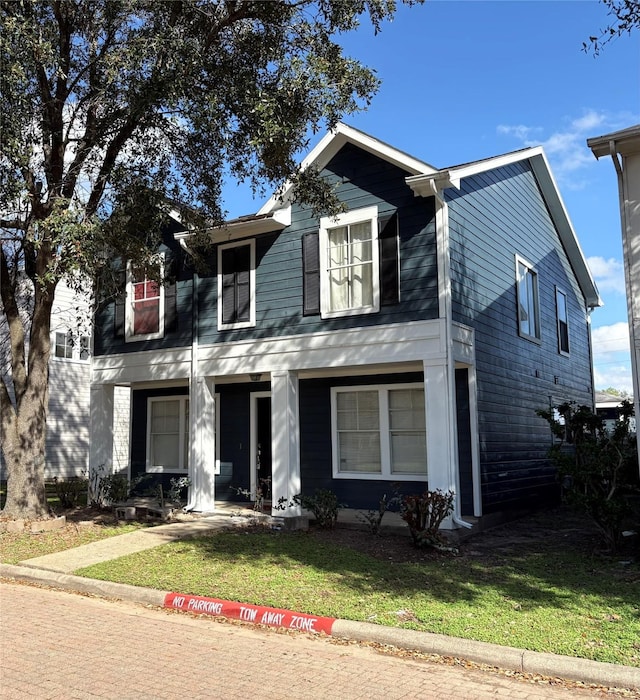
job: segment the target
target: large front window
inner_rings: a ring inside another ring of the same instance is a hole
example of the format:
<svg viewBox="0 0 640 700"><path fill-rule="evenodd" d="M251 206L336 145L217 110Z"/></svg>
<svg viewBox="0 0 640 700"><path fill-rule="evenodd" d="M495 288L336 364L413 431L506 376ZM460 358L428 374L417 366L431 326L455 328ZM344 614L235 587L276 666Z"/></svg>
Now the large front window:
<svg viewBox="0 0 640 700"><path fill-rule="evenodd" d="M339 477L406 480L427 477L424 389L419 385L393 385L385 386L336 388L332 389L332 403L334 476Z"/></svg>
<svg viewBox="0 0 640 700"><path fill-rule="evenodd" d="M338 316L376 311L379 309L379 275L377 233L377 207L370 207L345 214L334 219L327 217L321 219L320 232L321 280L322 317Z"/></svg>
<svg viewBox="0 0 640 700"><path fill-rule="evenodd" d="M152 398L148 399L147 413L147 472L186 472L188 465L189 443L189 402L187 396L173 397Z"/></svg>

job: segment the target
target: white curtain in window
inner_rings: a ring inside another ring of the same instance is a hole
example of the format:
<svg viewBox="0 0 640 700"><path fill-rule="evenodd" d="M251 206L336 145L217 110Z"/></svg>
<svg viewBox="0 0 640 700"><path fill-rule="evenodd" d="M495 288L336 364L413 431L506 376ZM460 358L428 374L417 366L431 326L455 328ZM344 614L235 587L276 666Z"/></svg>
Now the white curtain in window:
<svg viewBox="0 0 640 700"><path fill-rule="evenodd" d="M373 285L371 221L329 229L328 236L329 282L331 310L336 311L373 305Z"/></svg>
<svg viewBox="0 0 640 700"><path fill-rule="evenodd" d="M361 391L359 392L340 392L337 397L337 420L339 441L340 471L349 472L381 473L381 464L378 395L377 391Z"/></svg>

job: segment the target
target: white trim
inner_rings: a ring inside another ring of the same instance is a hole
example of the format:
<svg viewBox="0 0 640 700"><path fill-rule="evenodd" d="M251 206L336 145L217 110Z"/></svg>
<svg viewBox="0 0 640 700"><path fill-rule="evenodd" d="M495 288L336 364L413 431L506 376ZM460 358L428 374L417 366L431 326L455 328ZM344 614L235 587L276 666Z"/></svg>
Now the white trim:
<svg viewBox="0 0 640 700"><path fill-rule="evenodd" d="M299 166L302 171L313 165L320 172L347 142L396 166L413 175L425 174L437 171L434 167L407 154L369 135L343 123L339 122L332 131L328 132L303 160ZM291 191L293 187L291 181L287 181L280 190L273 195L257 213L262 214L267 213L282 206L283 201L288 202L291 198Z"/></svg>
<svg viewBox="0 0 640 700"><path fill-rule="evenodd" d="M126 278L125 311L125 342L133 342L157 339L164 337L165 295L165 286L162 280L164 273L164 253L159 253L159 260L160 265L158 286L159 288L158 331L153 333L141 334L134 334L134 296L133 292L134 278L131 261L127 261Z"/></svg>
<svg viewBox="0 0 640 700"><path fill-rule="evenodd" d="M380 287L378 233L378 206L371 206L351 211L334 217L321 217L320 222L319 232L321 319L359 315L378 312L380 308ZM349 226L370 221L371 231L372 301L371 305L356 307L340 310L332 310L330 296L328 245L328 231L343 226Z"/></svg>
<svg viewBox="0 0 640 700"><path fill-rule="evenodd" d="M333 479L351 479L390 481L428 481L428 473L427 446L428 440L425 423L425 454L426 468L424 472L407 474L393 472L391 462L391 450L389 437L391 430L389 423L389 417L388 396L390 391L406 389L416 389L422 391L425 403L425 416L426 414L426 395L424 383L379 384L331 387L330 393L331 409L332 472ZM378 411L380 420L378 429L380 441L381 472L349 472L341 471L339 465L339 450L337 420L337 395L341 393L354 392L374 392L378 393L379 400Z"/></svg>
<svg viewBox="0 0 640 700"><path fill-rule="evenodd" d="M219 246L217 252L217 262L218 266L217 277L217 329L220 331L254 327L256 323L256 291L255 287L256 273L255 239L243 240L237 241ZM223 251L233 248L237 248L249 245L249 264L250 306L249 313L250 317L248 321L242 321L230 323L223 323L223 290L222 255Z"/></svg>
<svg viewBox="0 0 640 700"><path fill-rule="evenodd" d="M146 453L145 466L146 473L171 473L180 474L187 476L189 472L188 465L184 465L185 445L185 441L188 437L189 427L186 423L186 404L189 403L189 395L170 395L166 396L147 397ZM167 402L169 401L179 401L178 450L179 465L183 465L176 467L165 467L162 465L154 465L150 463L151 445L151 407L153 403Z"/></svg>
<svg viewBox="0 0 640 700"><path fill-rule="evenodd" d="M414 321L401 324L388 324L338 330L325 330L315 333L257 339L253 338L199 346L198 374L202 376L215 376L217 382L226 377L231 381L246 381L249 373L270 373L275 368L296 370L301 377L321 376L329 372L366 372L373 368L379 371L422 371L423 361L440 363L445 355L442 337L442 320L434 319L426 321ZM188 382L190 374L190 352L188 348L161 349L92 357L92 384L136 384L145 382L174 381ZM474 362L474 335L472 329L462 324L453 323L453 353L456 358L470 365Z"/></svg>
<svg viewBox="0 0 640 700"><path fill-rule="evenodd" d="M538 344L540 344L542 335L539 281L539 276L536 268L519 254L515 254L515 275L516 297L516 315L518 336ZM526 268L528 273L533 275L534 285L533 293L535 298L532 300L534 307L535 319L535 323L537 334L526 333L522 331L520 309L520 286L521 281L520 276L520 265Z"/></svg>
<svg viewBox="0 0 640 700"><path fill-rule="evenodd" d="M250 490L253 498L257 492L257 482L256 478L257 472L257 462L256 458L257 452L257 400L260 398L271 398L271 391L256 391L250 393Z"/></svg>

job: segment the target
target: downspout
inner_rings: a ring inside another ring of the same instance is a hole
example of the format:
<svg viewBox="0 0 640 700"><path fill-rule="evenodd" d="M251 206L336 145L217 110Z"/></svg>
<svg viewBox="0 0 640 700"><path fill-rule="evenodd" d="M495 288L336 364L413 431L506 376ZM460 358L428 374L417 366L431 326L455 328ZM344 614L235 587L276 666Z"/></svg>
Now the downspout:
<svg viewBox="0 0 640 700"><path fill-rule="evenodd" d="M193 391L197 384L198 360L199 316L199 278L197 273L194 269L192 281L192 336L190 366L190 374L189 391L190 401L193 397ZM189 490L189 501L183 508L183 512L189 512L195 509L197 502L197 496L199 485L197 481L198 477L194 470L194 461L193 456L195 440L191 439L189 453L189 476L191 483ZM190 439L195 435L195 424L197 413L195 406L190 408L189 415L189 425ZM183 238L179 240L180 245L187 254L194 255Z"/></svg>
<svg viewBox="0 0 640 700"><path fill-rule="evenodd" d="M623 256L625 276L625 287L627 298L627 311L629 324L630 344L630 353L634 400L634 413L638 422L640 414L640 379L638 375L638 370L635 345L636 333L634 322L634 304L630 265L629 244L630 231L627 216L627 209L625 205L625 186L623 169L618 156L615 140L609 140L609 153L612 159L617 176L619 196L619 203L623 243ZM638 446L638 467L640 472L640 436L636 430L636 438Z"/></svg>
<svg viewBox="0 0 640 700"><path fill-rule="evenodd" d="M454 412L455 396L455 372L453 354L453 347L451 289L449 257L450 253L449 241L448 206L440 189L434 184L433 190L436 201L436 205L441 214L441 240L443 244L442 257L442 272L446 280L446 288L443 301L445 345L447 349L447 377L449 386L450 398L449 404L450 410L449 420L457 436L457 417ZM450 444L450 455L455 456L455 483L457 492L454 501L454 511L451 516L452 522L459 527L471 529L474 525L463 520L460 511L460 488L459 465L457 455L457 444Z"/></svg>

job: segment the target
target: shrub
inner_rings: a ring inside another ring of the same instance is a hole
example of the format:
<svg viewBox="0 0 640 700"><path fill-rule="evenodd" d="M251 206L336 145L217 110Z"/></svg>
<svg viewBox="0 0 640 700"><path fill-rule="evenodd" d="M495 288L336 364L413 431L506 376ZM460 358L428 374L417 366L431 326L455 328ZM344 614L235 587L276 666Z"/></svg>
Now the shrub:
<svg viewBox="0 0 640 700"><path fill-rule="evenodd" d="M556 440L549 452L550 459L557 466L565 500L587 514L599 529L607 545L614 552L620 547L625 520L631 511L630 498L633 493L639 493L637 462L637 445L635 436L630 430L630 419L633 413L633 405L626 400L621 403L621 415L613 430L606 431L603 419L586 406L580 406L573 402L565 403L535 412L548 422Z"/></svg>
<svg viewBox="0 0 640 700"><path fill-rule="evenodd" d="M379 534L382 521L385 513L389 510L396 510L400 505L401 501L401 497L398 491L397 485L394 485L394 495L389 499L386 493L380 498L378 510L370 510L358 514L358 518L365 523L369 532L373 535Z"/></svg>
<svg viewBox="0 0 640 700"><path fill-rule="evenodd" d="M294 495L292 501L282 496L275 506L275 510L284 510L289 507L300 506L304 509L310 511L314 516L317 526L323 529L333 529L337 522L339 508L347 507L343 504L340 504L335 493L325 489L318 489L313 496L309 496L301 494Z"/></svg>
<svg viewBox="0 0 640 700"><path fill-rule="evenodd" d="M453 511L454 495L453 491L443 492L437 489L432 491L427 490L423 494L403 496L401 500L401 518L407 522L414 545L419 547L424 546L439 546L443 543L438 531L443 521Z"/></svg>
<svg viewBox="0 0 640 700"><path fill-rule="evenodd" d="M54 477L53 481L56 495L62 508L73 508L80 504L81 497L85 495L87 491L88 483L87 479L79 477L72 477L65 479Z"/></svg>

